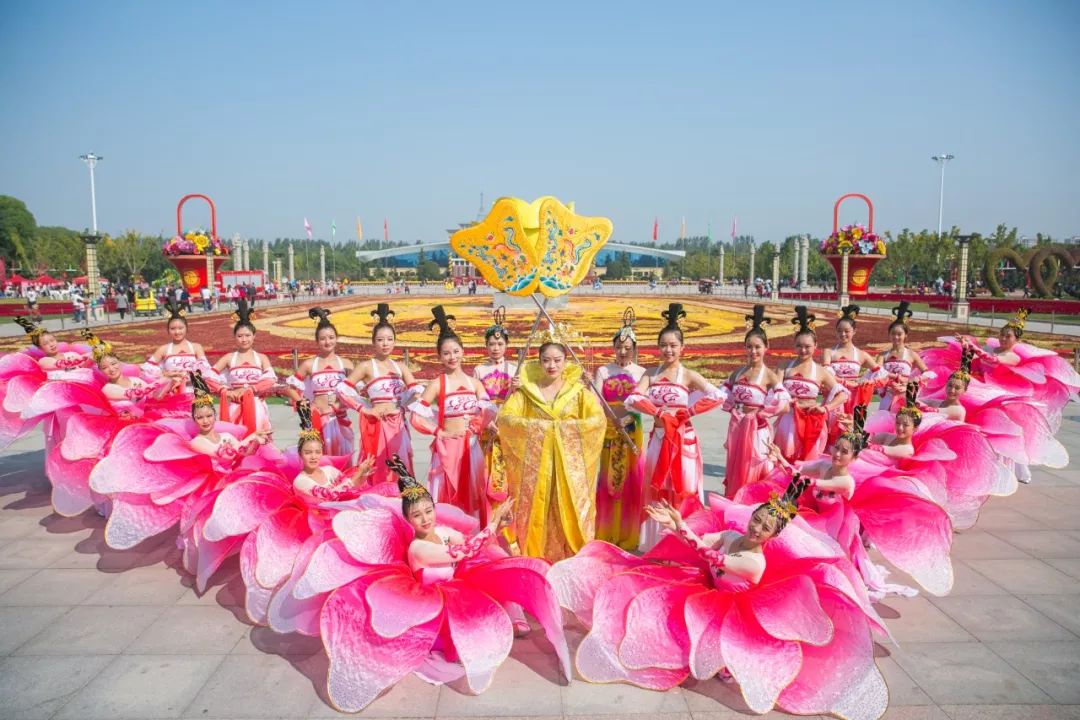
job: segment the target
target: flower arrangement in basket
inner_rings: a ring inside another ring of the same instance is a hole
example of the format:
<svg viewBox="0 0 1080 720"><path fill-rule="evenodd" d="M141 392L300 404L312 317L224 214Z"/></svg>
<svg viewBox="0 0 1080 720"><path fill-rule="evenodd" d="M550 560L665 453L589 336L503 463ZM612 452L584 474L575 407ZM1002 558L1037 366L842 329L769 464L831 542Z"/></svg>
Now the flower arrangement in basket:
<svg viewBox="0 0 1080 720"><path fill-rule="evenodd" d="M822 254L829 255L838 255L848 249L850 255L886 255L886 246L884 240L877 234L869 230L863 224L854 224L841 227L820 243L819 249Z"/></svg>
<svg viewBox="0 0 1080 720"><path fill-rule="evenodd" d="M169 256L188 255L205 255L226 256L230 253L228 247L212 232L201 229L185 231L166 241L162 248L163 255Z"/></svg>

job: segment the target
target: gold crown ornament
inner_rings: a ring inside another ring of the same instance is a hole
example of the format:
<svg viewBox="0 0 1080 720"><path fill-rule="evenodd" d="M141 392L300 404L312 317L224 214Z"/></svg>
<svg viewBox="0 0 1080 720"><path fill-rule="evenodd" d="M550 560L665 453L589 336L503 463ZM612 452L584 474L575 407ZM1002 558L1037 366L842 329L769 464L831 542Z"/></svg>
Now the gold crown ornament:
<svg viewBox="0 0 1080 720"><path fill-rule="evenodd" d="M113 348L111 344L102 340L89 330L85 328L81 330L81 336L89 344L95 363L100 363L103 358L113 355Z"/></svg>
<svg viewBox="0 0 1080 720"><path fill-rule="evenodd" d="M299 435L300 445L310 440L317 440L322 442L322 436L317 430L313 429L312 416L310 404L308 400L300 400L296 406L296 412L298 416L301 429Z"/></svg>
<svg viewBox="0 0 1080 720"><path fill-rule="evenodd" d="M549 323L546 328L536 330L530 336L530 343L540 346L550 343L580 348L584 346L584 337L568 323L559 322L557 323Z"/></svg>
<svg viewBox="0 0 1080 720"><path fill-rule="evenodd" d="M1017 330L1023 331L1026 319L1030 314L1031 310L1025 308L1017 311L1016 316L1004 325L1006 327L1013 328Z"/></svg>
<svg viewBox="0 0 1080 720"><path fill-rule="evenodd" d="M213 396L202 375L201 369L193 372L189 372L194 393L194 398L192 402L193 409L204 406L212 407L214 403Z"/></svg>
<svg viewBox="0 0 1080 720"><path fill-rule="evenodd" d="M36 325L28 318L21 316L16 316L15 322L22 327L25 333L30 336L31 341L34 342L44 334L47 332L45 327Z"/></svg>

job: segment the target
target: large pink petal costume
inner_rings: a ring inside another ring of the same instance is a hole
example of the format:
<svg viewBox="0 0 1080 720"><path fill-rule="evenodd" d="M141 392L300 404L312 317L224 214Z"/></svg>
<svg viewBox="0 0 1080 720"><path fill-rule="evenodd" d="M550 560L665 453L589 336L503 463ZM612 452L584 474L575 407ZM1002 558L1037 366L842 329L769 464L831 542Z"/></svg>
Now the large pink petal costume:
<svg viewBox="0 0 1080 720"><path fill-rule="evenodd" d="M868 555L863 537L873 544L887 561L913 578L919 585L932 594L940 596L948 594L954 581L950 556L953 528L945 510L924 495L918 484L909 477L880 475L868 476L857 482L851 500L846 500L839 495L818 497L812 486L799 499L799 514L812 527L835 539L861 574L871 598L877 601L889 593L909 595L915 592L906 587L885 583L887 571L875 564ZM771 492L782 493L790 480L790 474L778 471L768 481L744 488L736 500L746 504L758 504L768 501ZM829 460L817 461L828 467Z"/></svg>
<svg viewBox="0 0 1080 720"><path fill-rule="evenodd" d="M295 450L289 450L279 463L250 472L235 473L233 480L211 496L205 518L195 530L198 590L203 591L210 576L233 550L239 548L241 555L241 572L246 588L245 607L250 619L257 624L270 624L282 633L299 630L291 611L279 601L276 613L270 602L277 590L294 578L294 569L298 561L307 562L316 546L304 551L312 537L320 540L330 526L330 520L337 511L333 503L319 504L294 489L292 480L300 470L301 463ZM396 487L386 484L364 488L366 492L398 495ZM349 458L324 456L324 465L336 467L345 464Z"/></svg>
<svg viewBox="0 0 1080 720"><path fill-rule="evenodd" d="M1018 365L1010 365L997 361L991 356L979 351L972 363L972 374L975 379L1017 397L1029 397L1036 402L1041 403L1052 432L1056 433L1060 427L1062 411L1066 403L1080 391L1080 377L1071 364L1055 352L1023 343L1016 343L1011 350L1021 359ZM961 345L955 338L941 337L944 346L924 350L923 356L928 365L941 366L950 373L960 367ZM986 345L992 349L1001 346L997 339L989 338Z"/></svg>
<svg viewBox="0 0 1080 720"><path fill-rule="evenodd" d="M955 529L967 529L975 525L980 508L989 497L1011 495L1016 489L1016 478L1012 471L1003 465L984 435L975 426L950 420L937 413L926 413L912 437L913 455L905 458L891 457L872 447L864 450L850 466L851 473L858 481L880 474L894 477L909 476L925 489L925 494L946 510ZM866 421L865 430L870 433L891 432L895 429L895 418L887 411L877 411Z"/></svg>
<svg viewBox="0 0 1080 720"><path fill-rule="evenodd" d="M558 562L548 575L562 603L590 629L576 653L577 670L592 682L625 682L656 690L670 689L691 675L702 681L725 669L735 678L751 711L764 714L774 707L800 714L834 714L853 720L876 720L886 711L887 687L873 660L872 628L885 633L856 572L835 542L797 518L765 545L766 568L758 584L713 573L707 563L680 538L668 536L641 558L599 541L590 542L577 556ZM727 527L744 529L754 509L710 495L709 506L686 520L699 535Z"/></svg>
<svg viewBox="0 0 1080 720"><path fill-rule="evenodd" d="M109 450L91 471L89 484L92 490L110 498L113 508L106 527L106 542L115 549L127 549L172 527L186 514L183 532L190 530L205 495L220 489L229 471L238 466L259 467L265 460L255 456L245 457L224 448L214 457L197 452L190 444L198 432L193 421L169 419L152 423L139 423L125 427L118 432ZM218 422L215 427L218 432L244 437L245 428ZM264 447L258 452L276 452Z"/></svg>
<svg viewBox="0 0 1080 720"><path fill-rule="evenodd" d="M79 344L59 343L56 356L66 369L43 370L40 363L46 356L40 349L32 345L19 352L7 354L0 358L0 451L40 424L45 433L47 455L62 440L67 414L63 412L26 412L35 395L50 379L70 384L79 383L100 387L105 377L89 367L89 347Z"/></svg>
<svg viewBox="0 0 1080 720"><path fill-rule="evenodd" d="M1061 370L1052 356L1043 360L1046 364L1055 366L1053 372L1062 371L1061 380L1048 380L1045 366L1041 372L1034 366L1025 368L1022 375L1020 369L998 364L987 368L976 357L973 368L977 373L958 400L965 409L965 422L978 426L997 453L1017 466L1043 466L1055 468L1067 467L1069 459L1066 449L1055 437L1055 418L1060 419L1061 408L1052 409L1048 404L1053 397L1038 398L1041 386L1049 384L1071 387L1075 373L1065 362L1068 372ZM927 398L942 398L948 375L959 367L961 352L959 343L950 338L940 338L947 346L924 351L924 356L938 368L938 378L925 389ZM1049 392L1051 396L1061 393Z"/></svg>
<svg viewBox="0 0 1080 720"><path fill-rule="evenodd" d="M522 606L539 621L569 677L569 663L557 600L545 577L549 566L543 559L507 556L494 545L486 545L474 559L459 564L450 579L431 581L418 580L405 562L414 531L400 515L399 502L371 494L360 499L367 509L341 511L332 519L332 537L318 545L304 546L295 581L289 581L277 594L290 590L293 598L288 604L293 616L308 617L313 606L321 606L318 628L329 656L328 694L335 707L346 712L357 712L411 672L431 681L446 681L463 676L471 692L483 692L490 684L496 670L509 653L513 639L513 627L505 606L514 603ZM440 524L475 530L476 522L451 506L438 504L437 519Z"/></svg>

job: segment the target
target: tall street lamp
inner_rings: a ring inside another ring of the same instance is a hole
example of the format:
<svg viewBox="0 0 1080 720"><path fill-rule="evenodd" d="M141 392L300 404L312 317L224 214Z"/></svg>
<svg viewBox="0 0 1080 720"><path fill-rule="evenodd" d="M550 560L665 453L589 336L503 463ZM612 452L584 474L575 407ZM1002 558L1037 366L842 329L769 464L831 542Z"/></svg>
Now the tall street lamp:
<svg viewBox="0 0 1080 720"><path fill-rule="evenodd" d="M87 164L90 174L91 204L92 206L92 233L97 236L96 205L95 185L94 174L94 169L98 161L102 160L103 156L90 153L78 156Z"/></svg>
<svg viewBox="0 0 1080 720"><path fill-rule="evenodd" d="M95 298L99 293L99 272L97 260L97 250L96 246L99 239L97 227L96 212L96 196L94 176L94 169L98 161L102 160L103 156L97 155L92 152L79 156L88 166L90 174L91 204L92 210L92 233L81 236L86 246L87 291L90 298Z"/></svg>
<svg viewBox="0 0 1080 720"><path fill-rule="evenodd" d="M941 172L940 179L939 206L938 237L940 239L942 233L943 217L943 203L944 191L945 169L946 163L956 157L951 154L943 153L941 154L932 156L932 159L940 165Z"/></svg>

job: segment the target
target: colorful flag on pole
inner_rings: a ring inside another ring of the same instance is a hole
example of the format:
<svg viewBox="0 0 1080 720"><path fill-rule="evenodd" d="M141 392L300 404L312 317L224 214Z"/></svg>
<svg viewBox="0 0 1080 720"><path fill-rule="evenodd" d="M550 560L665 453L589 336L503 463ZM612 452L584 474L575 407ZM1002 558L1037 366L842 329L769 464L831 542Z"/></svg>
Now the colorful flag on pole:
<svg viewBox="0 0 1080 720"><path fill-rule="evenodd" d="M658 218L654 218L654 225L652 235L652 239L654 243L658 241Z"/></svg>
<svg viewBox="0 0 1080 720"><path fill-rule="evenodd" d="M388 243L388 219L384 217L384 243Z"/></svg>
<svg viewBox="0 0 1080 720"><path fill-rule="evenodd" d="M331 229L332 241L333 243L335 236L336 238L336 221L332 219Z"/></svg>
<svg viewBox="0 0 1080 720"><path fill-rule="evenodd" d="M680 240L685 240L686 234L686 225L685 216L683 216L681 220L680 233Z"/></svg>
<svg viewBox="0 0 1080 720"><path fill-rule="evenodd" d="M309 240L312 239L312 228L307 218L305 216L304 221L304 227Z"/></svg>
<svg viewBox="0 0 1080 720"><path fill-rule="evenodd" d="M357 232L358 242L363 243L362 228L361 222L359 217L357 217L356 222L356 228Z"/></svg>
<svg viewBox="0 0 1080 720"><path fill-rule="evenodd" d="M737 216L733 217L733 222L731 232L731 238L733 242L736 238L737 230Z"/></svg>

